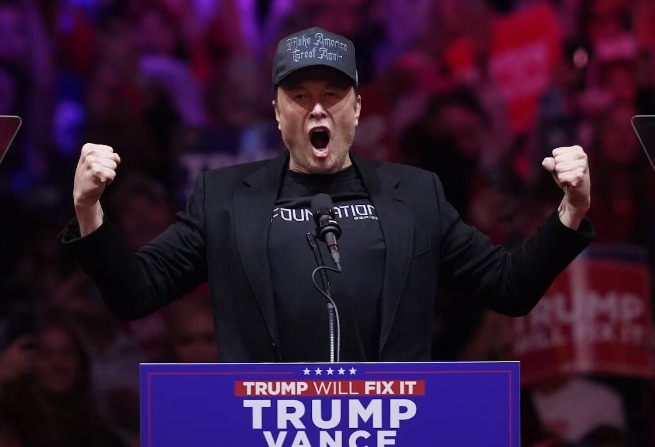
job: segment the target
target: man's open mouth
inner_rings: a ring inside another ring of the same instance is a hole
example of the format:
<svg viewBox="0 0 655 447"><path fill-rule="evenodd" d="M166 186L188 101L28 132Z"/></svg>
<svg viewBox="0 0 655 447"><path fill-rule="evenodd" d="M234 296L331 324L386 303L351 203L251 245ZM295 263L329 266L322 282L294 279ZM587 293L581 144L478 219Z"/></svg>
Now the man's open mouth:
<svg viewBox="0 0 655 447"><path fill-rule="evenodd" d="M330 139L330 135L328 129L321 127L310 130L310 141L312 145L315 149L321 150L326 149Z"/></svg>

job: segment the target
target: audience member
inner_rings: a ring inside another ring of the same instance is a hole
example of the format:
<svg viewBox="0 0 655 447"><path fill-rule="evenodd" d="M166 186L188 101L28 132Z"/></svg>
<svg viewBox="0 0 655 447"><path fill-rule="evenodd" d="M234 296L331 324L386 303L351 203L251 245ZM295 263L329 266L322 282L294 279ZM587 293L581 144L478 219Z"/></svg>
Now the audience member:
<svg viewBox="0 0 655 447"><path fill-rule="evenodd" d="M214 329L213 315L208 294L201 292L176 303L166 312L166 329L167 337L164 352L163 361L181 363L212 363L218 361L218 353L216 349L216 337Z"/></svg>
<svg viewBox="0 0 655 447"><path fill-rule="evenodd" d="M567 442L575 443L580 441L591 431L601 426L609 426L618 429L625 429L626 424L622 398L617 392L607 386L591 380L580 377L563 377L561 378L543 382L523 392L529 392L534 403L539 419L547 430Z"/></svg>
<svg viewBox="0 0 655 447"><path fill-rule="evenodd" d="M66 320L53 319L41 322L35 336L35 363L34 374L6 388L2 403L8 426L12 428L23 447L121 447L126 445L101 415L91 377L91 360L84 347L83 340Z"/></svg>

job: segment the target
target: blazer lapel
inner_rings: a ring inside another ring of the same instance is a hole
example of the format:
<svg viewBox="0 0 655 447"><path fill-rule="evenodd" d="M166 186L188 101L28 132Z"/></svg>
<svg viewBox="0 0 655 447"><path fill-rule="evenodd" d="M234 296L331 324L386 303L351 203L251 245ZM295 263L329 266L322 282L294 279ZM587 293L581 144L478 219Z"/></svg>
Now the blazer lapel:
<svg viewBox="0 0 655 447"><path fill-rule="evenodd" d="M405 202L398 190L399 180L390 174L379 172L373 164L352 154L351 158L361 174L364 185L377 212L386 247L381 304L381 320L379 350L381 352L390 334L397 308L408 274L411 258L413 242L413 215L409 204Z"/></svg>
<svg viewBox="0 0 655 447"><path fill-rule="evenodd" d="M272 212L288 157L281 156L264 165L260 170L244 177L242 186L236 189L234 200L234 209L237 245L250 283L254 294L260 306L269 334L279 348L279 337L271 278L271 273L267 251Z"/></svg>

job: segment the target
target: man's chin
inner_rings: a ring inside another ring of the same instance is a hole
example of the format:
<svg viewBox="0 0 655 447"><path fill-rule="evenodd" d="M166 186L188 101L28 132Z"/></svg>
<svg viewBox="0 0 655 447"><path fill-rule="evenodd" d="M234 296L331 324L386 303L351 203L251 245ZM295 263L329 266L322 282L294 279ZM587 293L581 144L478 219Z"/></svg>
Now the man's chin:
<svg viewBox="0 0 655 447"><path fill-rule="evenodd" d="M351 163L348 150L344 153L340 151L335 151L333 147L324 150L320 150L310 147L299 153L298 151L290 151L291 160L290 161L290 170L308 174L334 174L348 167Z"/></svg>
<svg viewBox="0 0 655 447"><path fill-rule="evenodd" d="M317 174L324 175L331 174L338 171L331 165L324 163L311 162L304 165L301 172L308 174Z"/></svg>
<svg viewBox="0 0 655 447"><path fill-rule="evenodd" d="M346 159L340 159L336 160L333 158L329 157L324 159L312 159L310 163L310 173L315 174L334 174L339 172L346 168L350 163L346 163Z"/></svg>
<svg viewBox="0 0 655 447"><path fill-rule="evenodd" d="M330 157L324 158L310 157L312 158L306 158L302 160L293 160L290 164L290 169L294 171L309 174L330 174L338 171L337 164L334 159Z"/></svg>

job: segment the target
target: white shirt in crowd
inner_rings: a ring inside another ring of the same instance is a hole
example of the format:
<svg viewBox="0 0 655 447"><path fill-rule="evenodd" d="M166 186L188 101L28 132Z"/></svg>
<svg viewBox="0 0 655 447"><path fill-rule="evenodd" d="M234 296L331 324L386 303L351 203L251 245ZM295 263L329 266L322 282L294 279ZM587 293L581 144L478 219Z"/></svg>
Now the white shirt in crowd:
<svg viewBox="0 0 655 447"><path fill-rule="evenodd" d="M556 390L547 392L533 391L533 398L536 409L540 419L546 428L566 441L571 442L578 442L590 431L599 426L606 425L621 429L625 429L625 420L622 399L618 393L609 387L588 379L576 377L569 380Z"/></svg>

